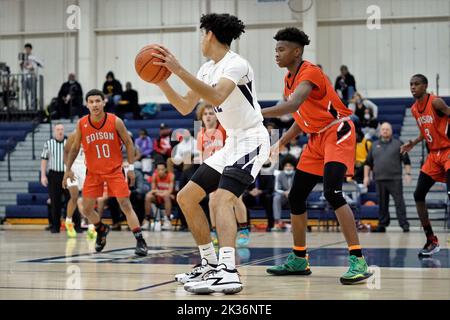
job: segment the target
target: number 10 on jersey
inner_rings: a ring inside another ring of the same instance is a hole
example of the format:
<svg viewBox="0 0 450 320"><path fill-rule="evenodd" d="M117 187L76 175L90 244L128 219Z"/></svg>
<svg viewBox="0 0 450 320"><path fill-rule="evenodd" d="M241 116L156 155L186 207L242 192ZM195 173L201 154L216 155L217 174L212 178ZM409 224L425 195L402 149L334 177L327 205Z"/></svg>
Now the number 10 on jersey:
<svg viewBox="0 0 450 320"><path fill-rule="evenodd" d="M100 146L102 147L98 146L100 145L95 145L97 152L98 159L103 158L110 158L110 151L109 146L108 144L104 144Z"/></svg>

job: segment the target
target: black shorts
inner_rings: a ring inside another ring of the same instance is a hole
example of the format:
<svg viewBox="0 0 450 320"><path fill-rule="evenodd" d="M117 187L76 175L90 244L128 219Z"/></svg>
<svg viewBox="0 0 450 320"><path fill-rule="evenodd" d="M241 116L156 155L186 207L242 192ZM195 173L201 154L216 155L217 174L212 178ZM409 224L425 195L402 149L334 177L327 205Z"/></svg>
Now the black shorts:
<svg viewBox="0 0 450 320"><path fill-rule="evenodd" d="M210 194L219 188L224 189L233 193L236 197L240 197L250 184L233 178L229 176L223 175L211 167L204 163L197 169L197 170L192 177L191 180L201 187L205 192L206 194ZM242 170L246 173L248 172Z"/></svg>

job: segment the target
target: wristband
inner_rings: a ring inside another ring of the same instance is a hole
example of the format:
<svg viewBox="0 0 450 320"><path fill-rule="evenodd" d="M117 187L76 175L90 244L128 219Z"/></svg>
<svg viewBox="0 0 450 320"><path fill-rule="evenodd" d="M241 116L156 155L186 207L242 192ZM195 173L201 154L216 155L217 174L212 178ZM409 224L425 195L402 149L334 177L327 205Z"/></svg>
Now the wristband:
<svg viewBox="0 0 450 320"><path fill-rule="evenodd" d="M134 165L133 164L129 164L127 168L129 172L130 171L134 171Z"/></svg>

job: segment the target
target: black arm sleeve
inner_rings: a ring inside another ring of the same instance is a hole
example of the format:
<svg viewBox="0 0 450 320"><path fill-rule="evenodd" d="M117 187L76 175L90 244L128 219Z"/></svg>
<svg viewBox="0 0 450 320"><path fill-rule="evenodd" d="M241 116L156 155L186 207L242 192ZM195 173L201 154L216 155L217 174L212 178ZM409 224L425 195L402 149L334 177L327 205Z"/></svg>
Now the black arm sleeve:
<svg viewBox="0 0 450 320"><path fill-rule="evenodd" d="M404 165L411 165L410 157L409 157L408 153L404 153L406 154L401 155L401 160L403 161Z"/></svg>

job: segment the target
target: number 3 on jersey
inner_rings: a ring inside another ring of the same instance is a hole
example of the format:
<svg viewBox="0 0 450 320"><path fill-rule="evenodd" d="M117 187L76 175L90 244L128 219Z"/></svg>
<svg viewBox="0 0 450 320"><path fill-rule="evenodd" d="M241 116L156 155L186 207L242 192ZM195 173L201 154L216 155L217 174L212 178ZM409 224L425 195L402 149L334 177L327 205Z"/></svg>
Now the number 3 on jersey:
<svg viewBox="0 0 450 320"><path fill-rule="evenodd" d="M433 139L428 128L425 128L425 132L427 141L430 143L434 142L433 141Z"/></svg>
<svg viewBox="0 0 450 320"><path fill-rule="evenodd" d="M102 158L102 154L103 156L103 158L110 158L110 152L109 145L107 144L103 144L100 149L99 145L95 145L97 152L98 159Z"/></svg>

